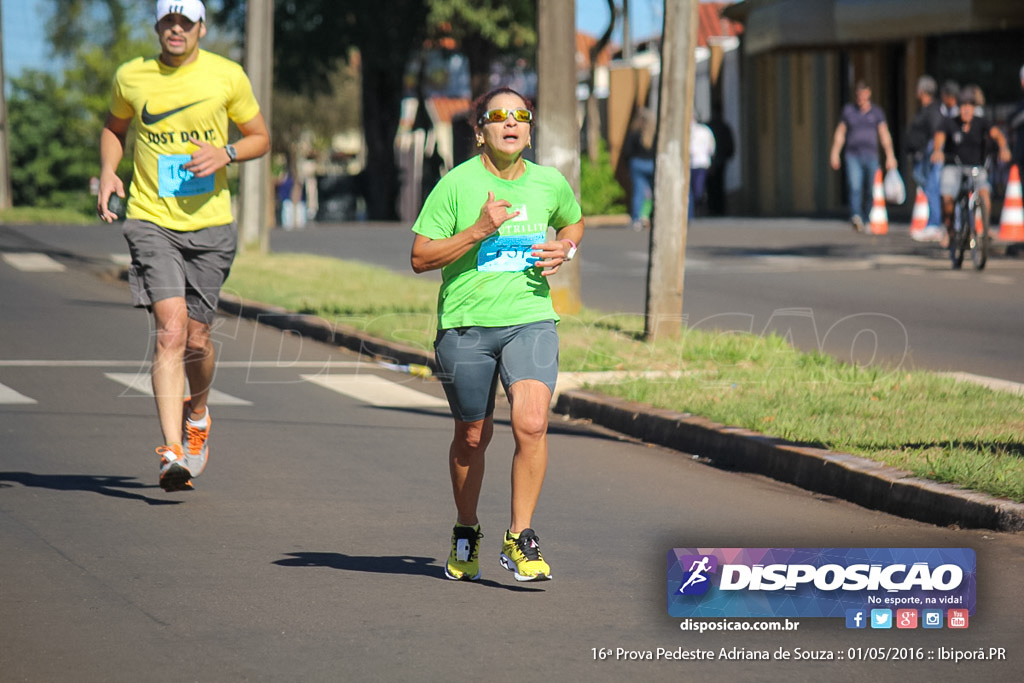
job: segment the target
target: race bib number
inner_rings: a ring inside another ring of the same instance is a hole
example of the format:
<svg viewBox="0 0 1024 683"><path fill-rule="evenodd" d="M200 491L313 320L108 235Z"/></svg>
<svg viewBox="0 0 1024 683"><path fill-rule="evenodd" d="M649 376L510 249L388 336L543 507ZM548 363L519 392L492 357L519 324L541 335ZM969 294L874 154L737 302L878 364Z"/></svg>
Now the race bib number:
<svg viewBox="0 0 1024 683"><path fill-rule="evenodd" d="M522 271L533 267L539 259L532 255L533 246L545 242L545 233L538 234L505 236L494 235L481 243L477 264L478 271L493 272L509 272Z"/></svg>
<svg viewBox="0 0 1024 683"><path fill-rule="evenodd" d="M215 175L198 178L190 171L185 169L184 165L191 161L191 156L187 154L179 154L177 155L160 155L158 159L158 192L160 197L181 197L212 193L215 186Z"/></svg>

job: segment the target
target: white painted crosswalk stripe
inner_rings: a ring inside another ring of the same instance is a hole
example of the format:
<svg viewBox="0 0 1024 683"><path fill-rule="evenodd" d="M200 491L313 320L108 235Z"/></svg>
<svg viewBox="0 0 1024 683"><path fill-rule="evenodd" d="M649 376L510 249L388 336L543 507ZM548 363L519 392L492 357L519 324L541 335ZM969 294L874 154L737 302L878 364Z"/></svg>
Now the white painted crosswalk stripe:
<svg viewBox="0 0 1024 683"><path fill-rule="evenodd" d="M19 405L36 404L37 401L20 393L4 384L0 384L0 404L11 405Z"/></svg>
<svg viewBox="0 0 1024 683"><path fill-rule="evenodd" d="M29 252L21 253L2 253L3 260L16 269L27 272L61 272L66 270L66 266L60 263L43 253Z"/></svg>
<svg viewBox="0 0 1024 683"><path fill-rule="evenodd" d="M400 408L429 408L448 409L448 404L444 398L431 395L408 386L409 382L399 383L380 376L366 373L352 374L306 374L300 375L303 380L365 403L379 407ZM134 392L142 396L153 396L151 377L148 371L134 372L105 372L103 376L128 389L125 393ZM21 393L10 387L0 383L0 405L23 405L38 404L37 400ZM212 388L208 400L211 405L230 406L252 406L253 402ZM0 366L41 365L42 361L0 361ZM119 363L108 361L96 361L89 363L76 361L73 367L94 367ZM357 369L376 367L371 364L357 363L344 364ZM300 364L299 367L322 368L320 363ZM45 361L49 367L64 367L53 361ZM237 364L242 368L250 364ZM132 363L138 366L138 361Z"/></svg>
<svg viewBox="0 0 1024 683"><path fill-rule="evenodd" d="M151 378L148 374L138 373L104 373L106 377L142 394L152 396L153 394ZM207 401L211 405L252 406L252 402L231 395L215 389L211 389Z"/></svg>
<svg viewBox="0 0 1024 683"><path fill-rule="evenodd" d="M446 400L421 392L404 385L396 383L375 375L365 374L355 375L302 375L302 379L369 404L381 407L408 408L447 408L448 404Z"/></svg>

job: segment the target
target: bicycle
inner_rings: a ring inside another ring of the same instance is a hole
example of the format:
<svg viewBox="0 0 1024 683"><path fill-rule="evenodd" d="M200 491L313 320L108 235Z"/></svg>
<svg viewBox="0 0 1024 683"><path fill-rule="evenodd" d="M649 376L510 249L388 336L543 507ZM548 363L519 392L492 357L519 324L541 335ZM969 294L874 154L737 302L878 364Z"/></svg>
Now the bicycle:
<svg viewBox="0 0 1024 683"><path fill-rule="evenodd" d="M961 180L958 192L954 200L953 233L949 243L950 256L953 270L961 269L965 253L969 248L975 269L981 271L986 265L990 240L988 215L980 194L979 175L985 166L963 166L958 162L957 167L960 172Z"/></svg>

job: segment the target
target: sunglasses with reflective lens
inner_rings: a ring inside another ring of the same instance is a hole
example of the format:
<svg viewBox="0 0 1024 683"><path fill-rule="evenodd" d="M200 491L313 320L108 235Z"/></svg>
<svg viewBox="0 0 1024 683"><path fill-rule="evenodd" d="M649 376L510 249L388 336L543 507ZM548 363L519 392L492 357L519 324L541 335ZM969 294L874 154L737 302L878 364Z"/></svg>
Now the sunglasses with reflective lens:
<svg viewBox="0 0 1024 683"><path fill-rule="evenodd" d="M533 119L532 112L524 108L511 109L501 108L489 110L483 114L478 121L478 125L484 125L488 123L500 123L506 121L510 114L518 122L531 123Z"/></svg>
<svg viewBox="0 0 1024 683"><path fill-rule="evenodd" d="M194 22L183 15L177 14L167 14L157 22L161 30L167 30L177 24L186 33L190 32L200 22Z"/></svg>

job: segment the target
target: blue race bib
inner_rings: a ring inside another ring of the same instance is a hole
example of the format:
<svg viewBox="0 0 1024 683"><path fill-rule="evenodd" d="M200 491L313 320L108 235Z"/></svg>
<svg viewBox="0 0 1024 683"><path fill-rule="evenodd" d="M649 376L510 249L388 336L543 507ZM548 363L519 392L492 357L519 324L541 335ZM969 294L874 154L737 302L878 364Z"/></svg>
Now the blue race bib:
<svg viewBox="0 0 1024 683"><path fill-rule="evenodd" d="M191 161L191 155L185 154L160 155L158 159L158 193L160 197L184 197L212 193L215 186L215 175L198 178L183 166Z"/></svg>
<svg viewBox="0 0 1024 683"><path fill-rule="evenodd" d="M532 255L533 246L544 242L546 235L542 233L528 235L517 235L509 236L493 235L482 242L478 253L477 266L478 271L491 272L507 272L522 271L533 267L539 259Z"/></svg>

